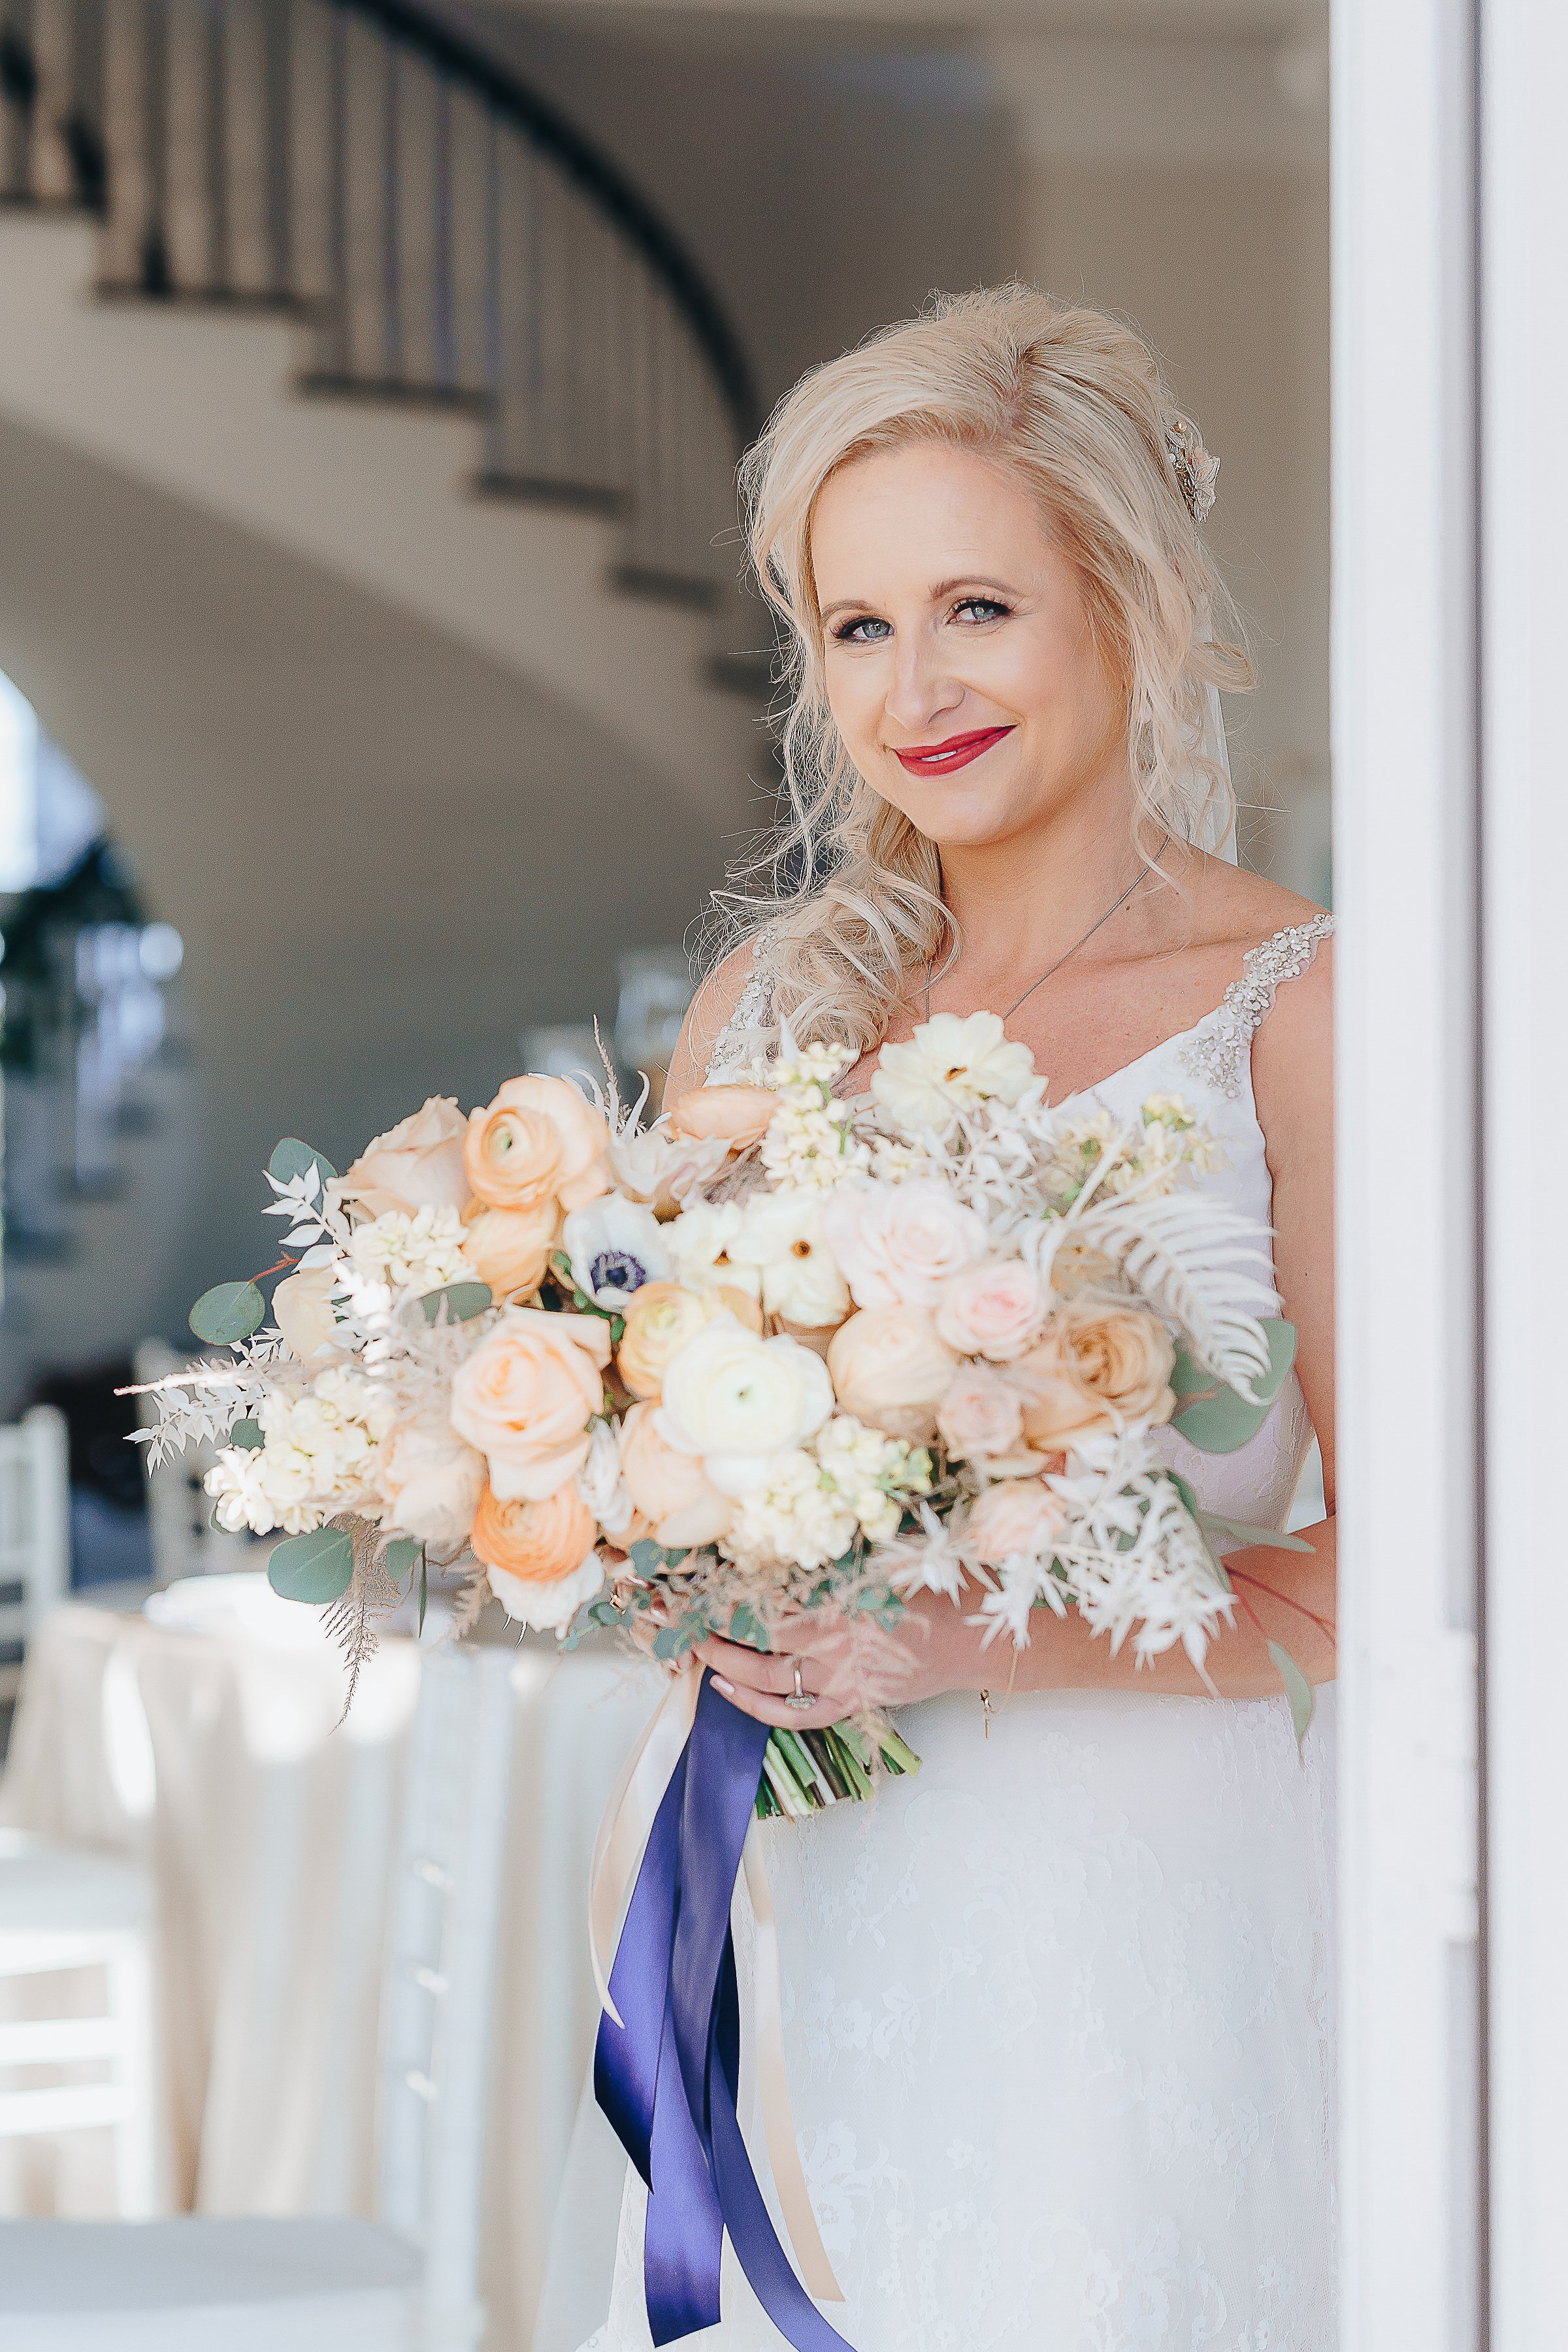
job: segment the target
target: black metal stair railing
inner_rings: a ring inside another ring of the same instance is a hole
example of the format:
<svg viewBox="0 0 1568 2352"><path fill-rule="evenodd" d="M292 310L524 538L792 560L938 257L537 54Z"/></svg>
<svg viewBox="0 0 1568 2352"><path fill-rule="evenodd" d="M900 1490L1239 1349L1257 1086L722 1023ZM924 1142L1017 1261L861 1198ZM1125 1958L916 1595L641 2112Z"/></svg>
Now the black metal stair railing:
<svg viewBox="0 0 1568 2352"><path fill-rule="evenodd" d="M746 359L716 297L677 237L619 170L544 100L407 0L0 0L0 203L83 206L102 216L100 289L104 294L280 309L298 312L314 341L302 387L316 392L471 407L484 438L477 487L491 494L580 507L618 518L623 530L620 587L702 606L716 600L734 524L734 460L756 417Z"/></svg>

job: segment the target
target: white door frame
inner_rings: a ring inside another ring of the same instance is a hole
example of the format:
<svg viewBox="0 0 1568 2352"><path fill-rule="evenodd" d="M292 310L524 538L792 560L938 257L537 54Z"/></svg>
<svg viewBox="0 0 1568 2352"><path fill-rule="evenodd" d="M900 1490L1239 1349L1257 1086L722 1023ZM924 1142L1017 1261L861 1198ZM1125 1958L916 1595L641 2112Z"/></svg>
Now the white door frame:
<svg viewBox="0 0 1568 2352"><path fill-rule="evenodd" d="M1479 2293L1479 1956L1477 1900L1476 1656L1481 1555L1477 1385L1478 822L1471 39L1465 0L1334 0L1334 714L1340 1176L1342 2129L1343 2352L1477 2352Z"/></svg>
<svg viewBox="0 0 1568 2352"><path fill-rule="evenodd" d="M1552 2352L1568 2344L1562 2240L1568 2189L1568 1559L1560 1465L1568 1464L1568 1339L1562 1303L1568 1179L1567 919L1568 435L1568 8L1563 0L1335 0L1335 737L1341 1119L1343 2352Z"/></svg>

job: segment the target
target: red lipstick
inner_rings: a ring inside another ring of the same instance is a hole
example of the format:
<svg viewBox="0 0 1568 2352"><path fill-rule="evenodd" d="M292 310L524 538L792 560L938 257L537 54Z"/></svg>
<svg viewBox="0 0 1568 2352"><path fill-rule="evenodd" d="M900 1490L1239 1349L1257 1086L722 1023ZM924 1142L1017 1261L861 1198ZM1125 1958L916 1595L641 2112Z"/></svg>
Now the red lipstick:
<svg viewBox="0 0 1568 2352"><path fill-rule="evenodd" d="M948 775L965 766L1014 730L1012 725L1002 725L955 734L934 745L897 749L894 753L908 772L923 776Z"/></svg>

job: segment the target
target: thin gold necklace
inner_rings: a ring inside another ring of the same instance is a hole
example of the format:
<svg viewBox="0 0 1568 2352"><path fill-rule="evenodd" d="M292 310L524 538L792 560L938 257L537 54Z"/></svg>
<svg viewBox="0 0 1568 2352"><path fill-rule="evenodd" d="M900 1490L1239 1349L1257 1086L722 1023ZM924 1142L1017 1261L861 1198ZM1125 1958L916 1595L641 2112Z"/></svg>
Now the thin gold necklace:
<svg viewBox="0 0 1568 2352"><path fill-rule="evenodd" d="M1003 1016L1004 1023L1009 1021L1025 1002L1081 949L1131 897L1154 867L1171 839L1168 830L1156 851L1154 860L1146 860L1134 877L1101 916L1060 956L1037 976L1005 1012ZM934 959L928 960L923 995L923 1009L926 1019L931 1018L931 999L934 972Z"/></svg>

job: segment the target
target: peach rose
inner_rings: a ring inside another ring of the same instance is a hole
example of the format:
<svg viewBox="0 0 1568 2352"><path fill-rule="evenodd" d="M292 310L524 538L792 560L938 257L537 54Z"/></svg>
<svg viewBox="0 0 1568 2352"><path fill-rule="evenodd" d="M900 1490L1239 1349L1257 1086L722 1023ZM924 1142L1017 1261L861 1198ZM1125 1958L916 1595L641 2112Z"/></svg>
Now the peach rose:
<svg viewBox="0 0 1568 2352"><path fill-rule="evenodd" d="M632 1405L621 1425L621 1476L637 1512L650 1523L657 1541L670 1549L710 1542L724 1532L733 1517L737 1505L712 1486L699 1458L673 1448L658 1431L657 1408L648 1401Z"/></svg>
<svg viewBox="0 0 1568 2352"><path fill-rule="evenodd" d="M561 1218L557 1202L552 1196L528 1208L495 1208L477 1203L471 1208L462 1238L463 1253L499 1301L536 1293L560 1233Z"/></svg>
<svg viewBox="0 0 1568 2352"><path fill-rule="evenodd" d="M667 1108L668 1123L674 1134L695 1140L721 1139L737 1151L761 1140L779 1106L775 1094L757 1087L739 1084L699 1087L681 1094Z"/></svg>
<svg viewBox="0 0 1568 2352"><path fill-rule="evenodd" d="M937 1429L951 1454L966 1460L1008 1455L1021 1442L1023 1423L1022 1402L1016 1386L987 1364L962 1366L944 1392L937 1415Z"/></svg>
<svg viewBox="0 0 1568 2352"><path fill-rule="evenodd" d="M305 1361L333 1341L338 1328L330 1300L338 1280L337 1269L327 1265L292 1274L276 1286L271 1301L272 1318L291 1353Z"/></svg>
<svg viewBox="0 0 1568 2352"><path fill-rule="evenodd" d="M1008 1361L1024 1354L1039 1334L1048 1308L1047 1290L1034 1268L1016 1258L988 1261L965 1269L948 1282L936 1309L936 1328L945 1342L962 1355L983 1356L993 1361Z"/></svg>
<svg viewBox="0 0 1568 2352"><path fill-rule="evenodd" d="M1080 1438L1134 1420L1160 1423L1169 1419L1176 1401L1169 1384L1175 1351L1164 1325L1154 1316L1135 1307L1109 1307L1086 1304L1064 1307L1052 1318L1040 1342L1010 1368L1022 1397L1024 1431L1032 1444L1050 1451L1069 1447Z"/></svg>
<svg viewBox="0 0 1568 2352"><path fill-rule="evenodd" d="M641 1286L627 1305L623 1337L616 1354L617 1370L624 1385L635 1397L657 1402L660 1396L665 1370L674 1355L719 1312L729 1312L748 1328L760 1333L763 1325L760 1305L745 1293L723 1284L700 1295L673 1281L658 1281Z"/></svg>
<svg viewBox="0 0 1568 2352"><path fill-rule="evenodd" d="M460 1367L453 1381L450 1417L455 1430L487 1456L490 1486L499 1499L541 1501L552 1495L584 1465L589 1452L588 1424L603 1404L603 1373L610 1354L609 1325L604 1318L511 1307Z"/></svg>
<svg viewBox="0 0 1568 2352"><path fill-rule="evenodd" d="M1066 1510L1058 1497L1037 1478L1019 1478L988 1487L971 1508L963 1528L967 1548L983 1565L996 1567L1011 1557L1037 1557L1046 1551L1065 1523Z"/></svg>
<svg viewBox="0 0 1568 2352"><path fill-rule="evenodd" d="M471 1191L490 1206L511 1209L533 1208L553 1195L566 1210L578 1209L610 1188L604 1161L609 1138L604 1116L568 1080L548 1076L528 1076L506 1081L490 1105L469 1115L464 1146L464 1159Z"/></svg>
<svg viewBox="0 0 1568 2352"><path fill-rule="evenodd" d="M468 1202L470 1188L465 1168L464 1140L468 1124L453 1097L432 1097L416 1112L374 1139L330 1190L355 1201L374 1217L396 1211L412 1213L422 1207L449 1207L461 1211Z"/></svg>
<svg viewBox="0 0 1568 2352"><path fill-rule="evenodd" d="M920 1444L935 1433L937 1408L954 1373L957 1359L940 1339L929 1317L911 1307L886 1307L859 1311L840 1327L828 1346L827 1362L838 1401L845 1412L889 1434Z"/></svg>
<svg viewBox="0 0 1568 2352"><path fill-rule="evenodd" d="M989 1238L983 1219L935 1179L917 1178L900 1183L848 1180L832 1189L823 1213L824 1230L858 1306L864 1307L906 1307L933 1308L953 1276L989 1255Z"/></svg>

